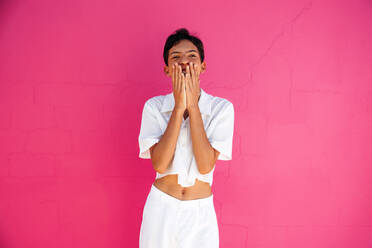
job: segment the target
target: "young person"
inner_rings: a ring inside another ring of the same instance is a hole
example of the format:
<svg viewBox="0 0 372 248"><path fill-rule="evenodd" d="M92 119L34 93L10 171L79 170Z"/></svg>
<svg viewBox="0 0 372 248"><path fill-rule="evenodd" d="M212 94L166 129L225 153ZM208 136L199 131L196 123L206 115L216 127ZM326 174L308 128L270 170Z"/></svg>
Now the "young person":
<svg viewBox="0 0 372 248"><path fill-rule="evenodd" d="M140 149L139 158L151 159L153 168L156 172L156 178L147 197L143 211L139 243L139 248L219 248L219 235L218 224L213 201L213 194L211 188L216 159L231 160L234 123L234 108L231 102L223 98L210 95L201 88L199 76L206 70L203 44L199 38L189 34L188 29L182 28L177 30L167 38L164 48L163 55L165 64L164 71L172 80L172 92L166 95L154 96L146 101L143 108L140 132L138 140Z"/></svg>

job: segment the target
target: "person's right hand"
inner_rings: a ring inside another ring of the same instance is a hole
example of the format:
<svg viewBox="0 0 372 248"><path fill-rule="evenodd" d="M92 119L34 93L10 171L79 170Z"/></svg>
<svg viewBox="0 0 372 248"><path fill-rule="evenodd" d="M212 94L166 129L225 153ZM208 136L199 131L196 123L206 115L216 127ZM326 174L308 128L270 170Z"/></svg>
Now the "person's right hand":
<svg viewBox="0 0 372 248"><path fill-rule="evenodd" d="M182 72L182 67L176 63L172 65L172 85L175 104L174 108L176 109L186 110L186 94L185 81L185 77L183 73Z"/></svg>

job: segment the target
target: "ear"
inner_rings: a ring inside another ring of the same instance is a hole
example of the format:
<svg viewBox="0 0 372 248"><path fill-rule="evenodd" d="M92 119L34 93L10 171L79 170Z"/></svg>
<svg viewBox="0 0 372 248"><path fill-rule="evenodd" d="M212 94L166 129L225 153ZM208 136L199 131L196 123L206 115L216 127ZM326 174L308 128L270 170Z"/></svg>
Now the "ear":
<svg viewBox="0 0 372 248"><path fill-rule="evenodd" d="M164 68L164 72L167 76L171 76L170 73L169 68L170 67L165 65Z"/></svg>
<svg viewBox="0 0 372 248"><path fill-rule="evenodd" d="M201 63L201 69L200 73L203 73L206 69L206 62L204 61L205 62Z"/></svg>

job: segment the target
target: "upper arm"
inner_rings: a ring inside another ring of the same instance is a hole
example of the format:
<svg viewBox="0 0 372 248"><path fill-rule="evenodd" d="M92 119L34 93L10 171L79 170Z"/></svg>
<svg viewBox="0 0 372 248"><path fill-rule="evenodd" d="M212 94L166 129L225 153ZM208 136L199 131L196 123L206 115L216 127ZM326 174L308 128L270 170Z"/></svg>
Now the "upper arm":
<svg viewBox="0 0 372 248"><path fill-rule="evenodd" d="M142 113L142 116L140 132L138 139L140 152L138 157L147 159L151 158L150 149L155 144L159 142L163 133L157 118L157 111L156 107L151 105L148 99L144 105Z"/></svg>
<svg viewBox="0 0 372 248"><path fill-rule="evenodd" d="M232 145L234 126L234 108L232 103L228 102L213 118L211 122L207 131L207 136L210 143L213 148L219 152L215 152L216 159L223 160L232 160Z"/></svg>

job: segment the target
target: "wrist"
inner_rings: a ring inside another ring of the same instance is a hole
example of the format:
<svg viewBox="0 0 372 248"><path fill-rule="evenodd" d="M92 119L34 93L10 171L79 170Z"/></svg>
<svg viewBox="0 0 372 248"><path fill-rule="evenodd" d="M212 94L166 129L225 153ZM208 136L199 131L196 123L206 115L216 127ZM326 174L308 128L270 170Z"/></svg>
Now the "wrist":
<svg viewBox="0 0 372 248"><path fill-rule="evenodd" d="M199 111L199 107L197 103L196 105L187 106L189 107L187 108L189 112L195 111Z"/></svg>
<svg viewBox="0 0 372 248"><path fill-rule="evenodd" d="M187 108L178 107L174 107L173 111L178 115L183 115L186 109Z"/></svg>

